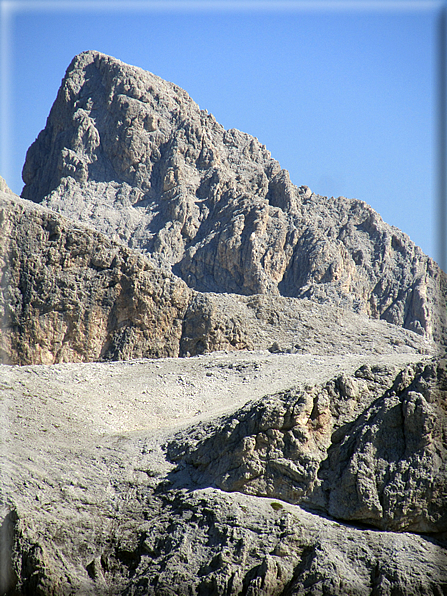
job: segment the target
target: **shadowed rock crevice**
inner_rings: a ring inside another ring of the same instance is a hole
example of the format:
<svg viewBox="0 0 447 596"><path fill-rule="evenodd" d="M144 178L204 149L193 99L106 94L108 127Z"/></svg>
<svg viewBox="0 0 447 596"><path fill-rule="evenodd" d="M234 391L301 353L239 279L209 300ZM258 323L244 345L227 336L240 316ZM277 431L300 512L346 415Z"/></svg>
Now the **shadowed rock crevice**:
<svg viewBox="0 0 447 596"><path fill-rule="evenodd" d="M14 555L14 541L17 521L18 517L15 511L11 509L4 517L1 522L0 529L0 593L14 594L18 579L13 559Z"/></svg>

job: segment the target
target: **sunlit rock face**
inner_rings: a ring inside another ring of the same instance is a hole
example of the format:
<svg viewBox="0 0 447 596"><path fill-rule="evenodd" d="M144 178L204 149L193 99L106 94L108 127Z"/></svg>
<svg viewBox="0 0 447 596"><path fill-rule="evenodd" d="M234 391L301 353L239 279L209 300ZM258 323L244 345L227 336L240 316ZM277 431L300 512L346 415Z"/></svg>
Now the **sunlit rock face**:
<svg viewBox="0 0 447 596"><path fill-rule="evenodd" d="M440 341L445 326L446 279L439 269L403 232L384 223L380 216L361 200L317 196L305 186L294 186L287 173L256 138L234 129L226 131L211 114L199 108L183 89L150 73L91 50L76 56L68 69L46 125L29 150L23 172L23 196L95 228L115 240L147 254L151 254L181 277L189 287L204 292L226 292L242 294L278 294L334 304L393 323Z"/></svg>
<svg viewBox="0 0 447 596"><path fill-rule="evenodd" d="M445 440L447 429L447 414L445 404L447 385L446 360L413 364L402 370L393 380L393 368L362 366L351 376L343 374L325 384L293 388L249 403L218 422L182 435L173 441L168 452L173 460L189 467L191 475L199 485L214 485L226 491L279 499L300 504L329 514L336 519L378 527L383 530L429 533L447 531L447 516L444 505L447 498L447 466Z"/></svg>
<svg viewBox="0 0 447 596"><path fill-rule="evenodd" d="M275 295L246 296L197 292L148 254L142 254L110 239L96 230L68 219L53 211L12 194L0 191L0 314L0 362L11 364L46 364L141 358L190 356L222 350L267 349L278 352L326 354L363 353L430 353L437 349L436 344L411 331L330 305Z"/></svg>
<svg viewBox="0 0 447 596"><path fill-rule="evenodd" d="M192 292L183 281L168 272L163 271L142 255L110 240L92 229L79 227L58 214L12 195L0 192L1 243L0 256L2 279L0 290L0 307L2 314L0 334L0 361L12 364L53 364L59 362L84 362L100 360L119 360L141 357L178 357L182 330L182 323Z"/></svg>
<svg viewBox="0 0 447 596"><path fill-rule="evenodd" d="M71 63L45 127L29 150L24 168L23 199L13 194L0 177L0 594L7 596L89 595L212 596L414 596L447 594L447 447L445 330L446 276L400 231L387 225L362 201L319 197L304 186L296 187L257 139L236 130L226 131L174 84L96 52L84 52Z"/></svg>

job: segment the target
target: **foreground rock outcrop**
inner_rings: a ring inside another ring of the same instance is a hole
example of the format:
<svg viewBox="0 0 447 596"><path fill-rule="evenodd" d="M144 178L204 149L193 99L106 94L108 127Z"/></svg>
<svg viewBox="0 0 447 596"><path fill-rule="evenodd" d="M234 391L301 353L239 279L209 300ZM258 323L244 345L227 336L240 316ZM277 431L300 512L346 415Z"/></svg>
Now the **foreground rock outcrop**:
<svg viewBox="0 0 447 596"><path fill-rule="evenodd" d="M216 429L212 424L191 433L197 442L198 431L205 437L192 447L184 435L172 443L170 454L173 459L192 466L192 473L198 483L215 485L226 491L239 491L258 496L277 498L323 511L337 519L368 524L385 530L425 532L447 532L447 457L445 441L447 422L445 398L447 394L446 360L409 366L394 379L390 387L390 370L363 366L351 378L343 374L322 386L295 388L246 405L239 411L225 418Z"/></svg>
<svg viewBox="0 0 447 596"><path fill-rule="evenodd" d="M185 359L136 360L128 362L17 367L0 366L2 394L1 481L0 485L2 554L1 593L18 595L189 594L316 595L439 595L447 590L445 495L445 396L445 362L408 354L327 357L311 355L231 352ZM262 399L267 384L276 392Z"/></svg>
<svg viewBox="0 0 447 596"><path fill-rule="evenodd" d="M10 322L2 327L3 336L10 340L8 356L50 363L58 359L122 358L158 348L176 355L181 346L209 351L238 337L272 349L259 355L209 356L204 360L146 360L117 364L1 367L1 527L2 559L1 588L7 594L179 594L188 593L318 594L322 589L335 593L437 593L445 584L444 548L441 542L445 524L445 363L414 363L398 375L399 367L418 360L431 347L417 334L343 310L289 298L195 294L173 275L152 267L149 260L53 213L10 195L3 200L2 229L8 231L2 302ZM287 504L283 500L318 509L336 519L394 530L384 535L344 526ZM122 352L93 351L121 328L128 330L119 337L139 339L115 344ZM431 538L402 535L396 544L395 530L431 532ZM112 318L116 303L127 316L123 325ZM75 332L61 337L55 332L69 320ZM222 420L214 420L221 410L234 409ZM267 386L278 393L261 399ZM384 473L381 487L370 480ZM278 362L276 369L266 367L271 358ZM225 495L209 485L232 492ZM135 308L131 299L138 290ZM163 317L166 311L178 317Z"/></svg>
<svg viewBox="0 0 447 596"><path fill-rule="evenodd" d="M384 223L379 215L363 201L314 195L306 186L296 187L258 139L234 129L226 131L210 114L200 109L182 89L142 70L96 52L84 52L75 58L67 71L45 127L29 150L22 174L25 184L22 196L85 223L135 249L158 256L193 288L203 292L225 292L241 294L279 294L342 306L406 328L440 341L445 331L446 279L437 266L403 232Z"/></svg>

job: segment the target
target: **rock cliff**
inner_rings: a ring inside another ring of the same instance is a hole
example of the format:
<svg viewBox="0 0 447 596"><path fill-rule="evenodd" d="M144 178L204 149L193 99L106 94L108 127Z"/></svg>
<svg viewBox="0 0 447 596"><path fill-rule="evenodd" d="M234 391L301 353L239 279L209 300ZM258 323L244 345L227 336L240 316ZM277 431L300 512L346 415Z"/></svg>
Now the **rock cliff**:
<svg viewBox="0 0 447 596"><path fill-rule="evenodd" d="M204 292L227 292L241 294L279 294L342 306L440 340L445 328L446 279L437 266L401 231L384 223L380 216L363 201L315 195L306 187L293 185L288 175L255 138L234 129L226 131L211 114L199 108L183 89L152 74L91 50L76 56L67 71L45 127L29 150L23 170L24 187L22 196L82 222L135 249L157 256L192 288Z"/></svg>
<svg viewBox="0 0 447 596"><path fill-rule="evenodd" d="M68 69L45 128L29 150L23 172L23 199L15 196L0 177L0 596L132 595L185 596L417 596L447 594L447 372L445 354L447 281L445 274L400 231L387 225L362 201L316 196L306 186L294 187L287 174L256 139L236 130L226 131L175 85L95 51L77 55Z"/></svg>
<svg viewBox="0 0 447 596"><path fill-rule="evenodd" d="M204 294L192 290L179 278L161 267L151 258L109 239L99 232L68 220L56 213L9 193L0 192L0 310L3 319L0 331L0 362L12 364L52 364L58 362L86 362L102 360L194 355L218 350L265 349L288 352L339 353L384 353L388 352L429 353L437 348L434 344L416 333L339 308L278 296L260 296L246 297L228 294Z"/></svg>
<svg viewBox="0 0 447 596"><path fill-rule="evenodd" d="M91 230L78 227L57 214L41 208L30 207L25 201L0 193L1 248L2 278L0 303L3 311L2 340L2 361L18 364L30 363L51 364L55 362L126 358L144 356L178 356L184 315L192 293L180 279L155 267L149 260Z"/></svg>
<svg viewBox="0 0 447 596"><path fill-rule="evenodd" d="M213 485L227 491L239 491L254 495L281 499L293 503L302 503L315 510L322 510L337 519L360 522L386 530L427 533L447 531L447 465L444 440L447 430L446 408L443 400L447 390L446 361L411 365L391 381L388 370L363 366L351 378L343 374L324 385L294 388L247 405L223 420L189 432L196 439L192 443L184 436L173 442L169 452L173 460L187 463L196 482L205 486ZM200 434L205 436L196 443Z"/></svg>

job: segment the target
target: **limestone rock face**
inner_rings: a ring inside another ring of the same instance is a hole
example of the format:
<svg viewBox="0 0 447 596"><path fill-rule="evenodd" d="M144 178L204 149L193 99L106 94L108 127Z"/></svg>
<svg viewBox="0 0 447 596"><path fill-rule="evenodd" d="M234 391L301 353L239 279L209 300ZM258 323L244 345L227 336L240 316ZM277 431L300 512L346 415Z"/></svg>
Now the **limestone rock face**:
<svg viewBox="0 0 447 596"><path fill-rule="evenodd" d="M226 491L238 491L252 495L275 498L325 511L336 519L359 522L392 531L447 532L447 456L445 440L447 429L446 401L447 391L446 360L408 366L392 381L393 369L363 366L352 376L342 375L322 386L308 386L289 390L246 405L221 421L191 431L188 437L181 435L170 445L170 456L181 468L187 464L196 483L203 486L214 485Z"/></svg>
<svg viewBox="0 0 447 596"><path fill-rule="evenodd" d="M175 85L97 52L85 52L72 60L45 127L27 153L22 199L13 194L0 177L0 596L132 595L169 596L414 596L447 594L447 446L446 275L401 232L387 225L362 201L319 197L303 186L297 188L258 140L236 130L226 131Z"/></svg>
<svg viewBox="0 0 447 596"><path fill-rule="evenodd" d="M169 273L164 273L146 258L106 238L93 230L78 228L57 214L12 196L0 193L0 257L2 276L0 304L2 308L1 361L14 364L89 361L101 359L121 359L145 356L178 356L182 331L182 321L191 293L184 282Z"/></svg>
<svg viewBox="0 0 447 596"><path fill-rule="evenodd" d="M0 591L8 596L123 595L271 595L437 596L447 589L445 438L446 362L402 354L330 357L296 354L246 353L236 352L191 358L45 366L0 367L2 431L0 448L0 542L2 558ZM260 400L268 383L279 390ZM241 409L240 405L252 395L252 401Z"/></svg>
<svg viewBox="0 0 447 596"><path fill-rule="evenodd" d="M398 230L384 223L379 215L361 200L317 196L304 186L296 187L258 139L234 129L226 131L208 112L200 110L184 90L145 71L94 51L76 56L67 71L45 127L29 150L22 174L25 184L22 196L50 207L66 216L91 225L108 236L144 253L156 254L187 282L188 286L202 292L226 292L242 294L280 294L343 306L441 340L445 327L446 279L435 263Z"/></svg>
<svg viewBox="0 0 447 596"><path fill-rule="evenodd" d="M447 392L447 364L445 360L424 365L412 365L397 376L391 388L361 413L356 420L340 427L332 437L332 444L321 472L323 490L327 497L327 509L330 514L349 521L362 519L367 523L386 529L423 532L447 531L447 455L445 438L447 430L446 400Z"/></svg>
<svg viewBox="0 0 447 596"><path fill-rule="evenodd" d="M56 213L9 193L0 193L0 260L1 362L17 364L49 364L74 361L119 360L142 357L189 356L222 350L273 349L280 352L347 353L387 352L430 353L437 349L434 344L416 333L342 309L281 296L260 296L246 297L228 294L204 294L191 290L184 282L151 258L112 241L95 230L74 223Z"/></svg>

